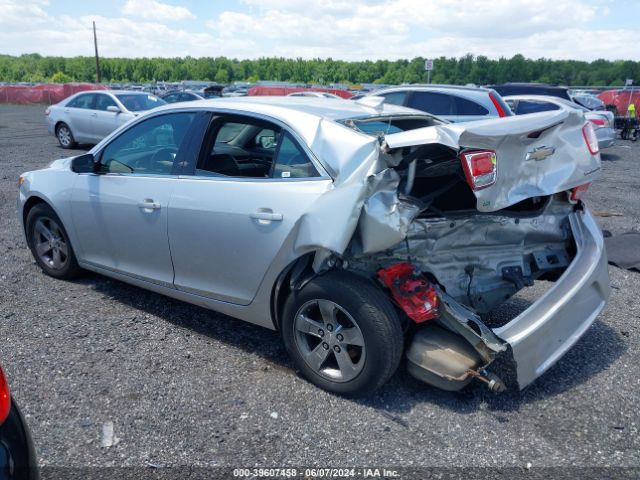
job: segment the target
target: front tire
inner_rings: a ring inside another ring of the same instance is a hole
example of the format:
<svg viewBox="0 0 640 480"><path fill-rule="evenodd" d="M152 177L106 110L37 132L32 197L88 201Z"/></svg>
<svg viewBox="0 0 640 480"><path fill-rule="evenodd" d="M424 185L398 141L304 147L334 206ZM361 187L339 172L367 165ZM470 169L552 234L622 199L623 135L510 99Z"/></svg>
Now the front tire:
<svg viewBox="0 0 640 480"><path fill-rule="evenodd" d="M81 274L82 270L79 266L68 236L59 218L50 206L42 203L34 206L28 213L25 225L28 245L37 263L46 274L59 279L72 279Z"/></svg>
<svg viewBox="0 0 640 480"><path fill-rule="evenodd" d="M74 148L77 144L71 131L68 125L64 123L60 123L56 128L56 136L58 140L61 147L67 149Z"/></svg>
<svg viewBox="0 0 640 480"><path fill-rule="evenodd" d="M396 311L382 290L364 278L348 272L330 272L311 281L301 291L292 293L287 301L284 309L281 328L285 347L304 377L319 387L334 393L350 396L360 395L371 392L386 383L396 370L401 360L404 340L401 326Z"/></svg>

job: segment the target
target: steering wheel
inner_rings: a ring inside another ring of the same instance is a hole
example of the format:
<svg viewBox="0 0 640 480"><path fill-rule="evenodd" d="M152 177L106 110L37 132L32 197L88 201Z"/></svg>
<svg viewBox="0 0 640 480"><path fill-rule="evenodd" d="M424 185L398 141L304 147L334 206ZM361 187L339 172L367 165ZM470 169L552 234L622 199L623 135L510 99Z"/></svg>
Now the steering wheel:
<svg viewBox="0 0 640 480"><path fill-rule="evenodd" d="M173 163L175 156L177 153L177 148L173 147L166 147L158 150L148 159L144 159L136 163L139 168L143 168L147 170L154 171L160 170L159 162L166 161ZM167 170L170 171L171 169L170 165Z"/></svg>

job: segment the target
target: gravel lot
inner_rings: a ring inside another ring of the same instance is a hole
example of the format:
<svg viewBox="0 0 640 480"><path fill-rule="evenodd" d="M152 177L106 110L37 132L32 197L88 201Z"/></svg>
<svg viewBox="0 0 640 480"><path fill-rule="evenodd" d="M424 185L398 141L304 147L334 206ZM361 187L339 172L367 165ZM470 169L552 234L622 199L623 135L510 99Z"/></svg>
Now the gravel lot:
<svg viewBox="0 0 640 480"><path fill-rule="evenodd" d="M375 397L353 401L329 395L297 376L276 333L93 274L74 282L57 281L42 274L25 246L15 213L18 174L42 167L54 159L83 151L63 151L46 132L42 106L23 107L0 105L0 360L30 425L42 466L319 466L533 466L640 466L640 376L637 371L640 355L640 275L610 266L613 288L609 306L578 344L555 366L527 390L495 396L477 384L460 393L440 392L413 379L401 369ZM614 234L640 228L640 143L620 142L603 155L604 177L588 191L588 204L593 211L622 213L599 221ZM104 422L114 422L115 446L101 447Z"/></svg>

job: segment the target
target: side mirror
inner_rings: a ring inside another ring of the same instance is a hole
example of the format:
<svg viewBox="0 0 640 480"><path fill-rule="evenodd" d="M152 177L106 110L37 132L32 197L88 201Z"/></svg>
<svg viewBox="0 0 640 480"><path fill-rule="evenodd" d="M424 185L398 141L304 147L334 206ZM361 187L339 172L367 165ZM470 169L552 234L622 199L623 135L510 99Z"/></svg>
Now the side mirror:
<svg viewBox="0 0 640 480"><path fill-rule="evenodd" d="M275 147L275 136L265 136L267 135L258 137L258 141L261 147L262 148L266 149L270 149Z"/></svg>
<svg viewBox="0 0 640 480"><path fill-rule="evenodd" d="M107 111L115 113L120 113L121 111L117 106L113 105L107 107Z"/></svg>
<svg viewBox="0 0 640 480"><path fill-rule="evenodd" d="M97 165L96 165L94 156L90 152L76 157L72 159L71 166L71 170L76 173L94 173L96 170Z"/></svg>

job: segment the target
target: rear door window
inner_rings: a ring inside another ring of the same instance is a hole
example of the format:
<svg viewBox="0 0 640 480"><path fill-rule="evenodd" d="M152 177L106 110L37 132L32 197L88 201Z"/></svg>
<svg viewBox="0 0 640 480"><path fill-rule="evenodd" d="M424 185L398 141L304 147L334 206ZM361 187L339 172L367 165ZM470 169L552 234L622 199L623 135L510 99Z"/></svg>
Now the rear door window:
<svg viewBox="0 0 640 480"><path fill-rule="evenodd" d="M468 100L464 98L458 97L453 97L454 102L455 106L455 110L457 115L465 116L484 116L489 114L489 111L483 106L473 101Z"/></svg>
<svg viewBox="0 0 640 480"><path fill-rule="evenodd" d="M446 116L455 114L453 97L447 94L432 92L418 91L420 92L413 92L409 100L409 107L421 110L429 113L433 115L441 115Z"/></svg>
<svg viewBox="0 0 640 480"><path fill-rule="evenodd" d="M295 140L289 132L284 131L271 176L274 178L305 178L318 177L319 175L315 167L305 152Z"/></svg>
<svg viewBox="0 0 640 480"><path fill-rule="evenodd" d="M163 100L168 103L173 103L178 101L179 95L180 94L170 94L163 97Z"/></svg>
<svg viewBox="0 0 640 480"><path fill-rule="evenodd" d="M71 108L90 109L94 108L96 94L82 94L70 101L66 106Z"/></svg>
<svg viewBox="0 0 640 480"><path fill-rule="evenodd" d="M276 140L281 129L267 121L249 117L239 116L219 117L212 125L196 168L196 176L220 176L262 178L269 178L277 148Z"/></svg>
<svg viewBox="0 0 640 480"><path fill-rule="evenodd" d="M401 92L392 92L379 95L385 98L385 103L403 106L405 104L405 100L408 92L399 91Z"/></svg>

